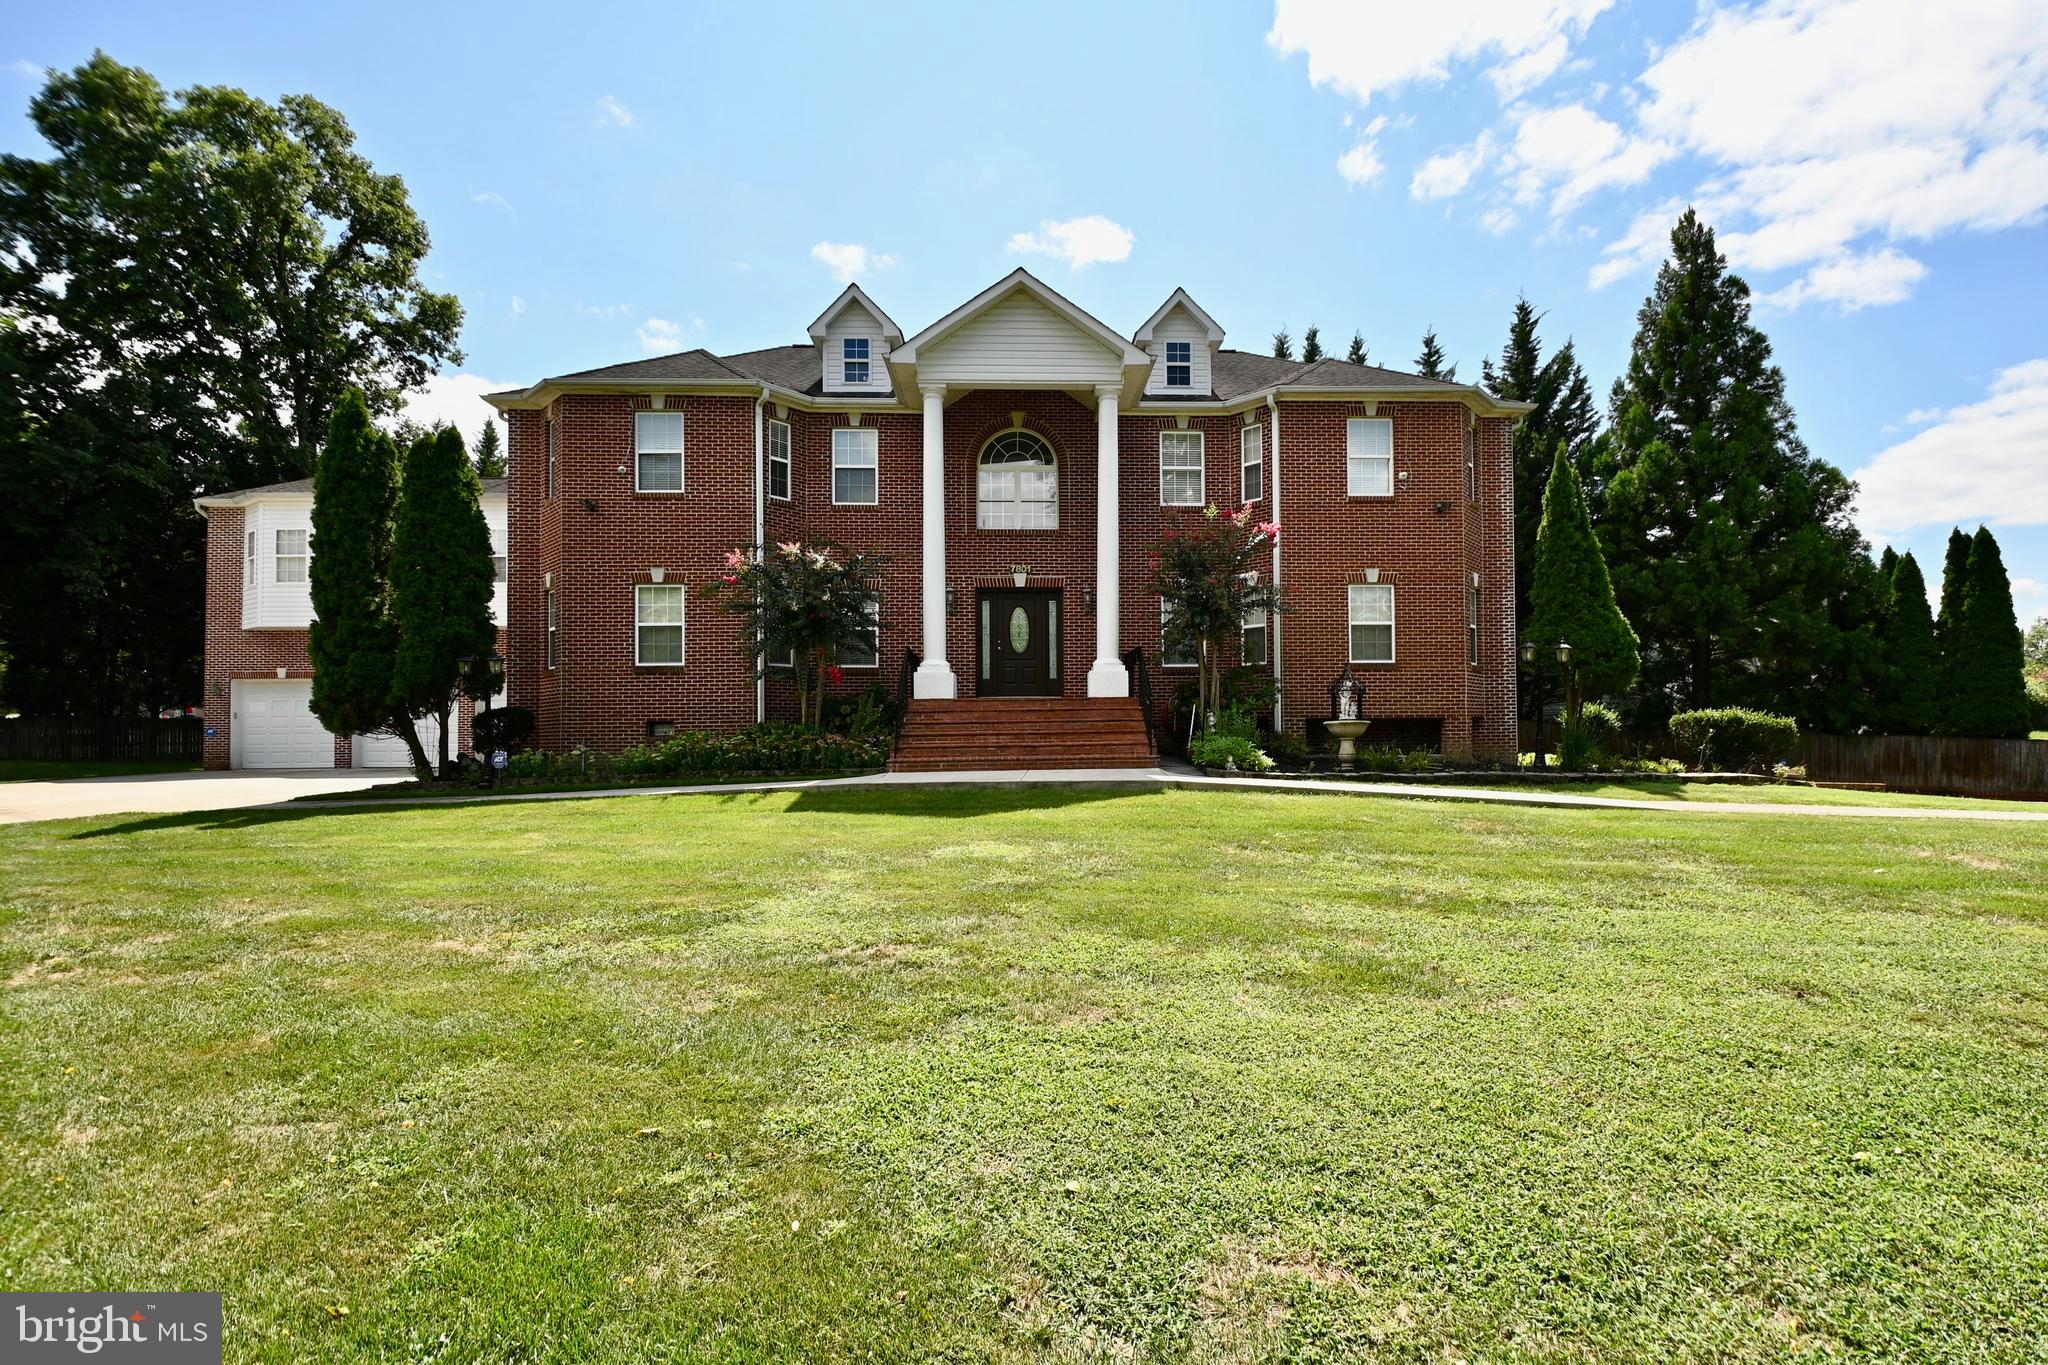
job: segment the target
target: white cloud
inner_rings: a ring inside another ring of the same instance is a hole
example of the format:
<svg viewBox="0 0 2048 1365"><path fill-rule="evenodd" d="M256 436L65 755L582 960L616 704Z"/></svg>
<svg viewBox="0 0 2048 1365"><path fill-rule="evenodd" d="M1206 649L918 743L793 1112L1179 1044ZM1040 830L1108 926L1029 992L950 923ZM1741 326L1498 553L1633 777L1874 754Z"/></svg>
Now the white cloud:
<svg viewBox="0 0 2048 1365"><path fill-rule="evenodd" d="M424 427L451 424L461 432L465 441L473 446L478 433L486 421L498 421L500 438L507 436L502 421L482 398L482 394L519 387L514 383L489 379L479 375L463 372L452 374L438 374L430 377L422 388L405 395L401 416Z"/></svg>
<svg viewBox="0 0 2048 1365"><path fill-rule="evenodd" d="M1042 222L1038 233L1020 232L1010 237L1007 247L1012 254L1040 254L1064 260L1075 271L1093 264L1119 262L1128 258L1135 236L1121 225L1101 215L1087 215L1066 220Z"/></svg>
<svg viewBox="0 0 2048 1365"><path fill-rule="evenodd" d="M526 310L526 302L522 296L515 294L510 297L509 308L510 314L515 317L523 315Z"/></svg>
<svg viewBox="0 0 2048 1365"><path fill-rule="evenodd" d="M40 78L44 73L44 69L36 64L25 59L18 59L10 63L10 69L15 73L21 76L32 79Z"/></svg>
<svg viewBox="0 0 2048 1365"><path fill-rule="evenodd" d="M1610 242L1603 248L1601 260L1591 268L1588 283L1591 288L1598 289L1654 266L1667 252L1672 228L1686 206L1683 202L1672 200L1638 215L1620 237Z"/></svg>
<svg viewBox="0 0 2048 1365"><path fill-rule="evenodd" d="M676 323L660 318L651 317L638 327L638 338L643 351L653 354L662 354L674 352L682 348L682 331Z"/></svg>
<svg viewBox="0 0 2048 1365"><path fill-rule="evenodd" d="M1566 57L1571 39L1581 35L1613 0L1471 0L1455 6L1367 6L1347 0L1278 0L1267 42L1283 56L1306 53L1311 84L1331 86L1362 104L1411 82L1446 80L1454 63L1497 61L1489 76L1505 94L1521 93L1554 72Z"/></svg>
<svg viewBox="0 0 2048 1365"><path fill-rule="evenodd" d="M611 318L631 315L635 310L633 305L624 303L604 305L590 305L579 302L574 307L576 312L581 315Z"/></svg>
<svg viewBox="0 0 2048 1365"><path fill-rule="evenodd" d="M1858 523L1868 532L1896 536L1918 527L1982 522L1995 525L2048 525L2048 478L2043 477L2044 452L2048 452L2048 357L2010 366L1996 377L1985 400L1944 411L1934 424L1883 451L1854 475L1859 484Z"/></svg>
<svg viewBox="0 0 2048 1365"><path fill-rule="evenodd" d="M509 213L513 211L509 201L501 194L491 191L475 191L470 196L473 202L493 207Z"/></svg>
<svg viewBox="0 0 2048 1365"><path fill-rule="evenodd" d="M630 128L636 126L636 117L631 109L613 96L605 95L597 101L597 116L594 121L594 126L601 128L613 127Z"/></svg>
<svg viewBox="0 0 2048 1365"><path fill-rule="evenodd" d="M811 256L827 266L836 281L843 283L850 283L865 275L889 269L898 262L894 254L877 253L860 244L843 244L821 241L811 248Z"/></svg>
<svg viewBox="0 0 2048 1365"><path fill-rule="evenodd" d="M1502 205L1488 209L1481 214L1478 221L1482 229L1494 236L1502 236L1519 222L1519 216L1512 208Z"/></svg>
<svg viewBox="0 0 2048 1365"><path fill-rule="evenodd" d="M1337 167L1341 176L1354 187L1362 187L1371 184L1384 172L1384 163L1378 153L1376 143L1369 139L1355 144L1338 158Z"/></svg>
<svg viewBox="0 0 2048 1365"><path fill-rule="evenodd" d="M1634 136L1581 104L1529 111L1521 116L1507 156L1509 181L1515 201L1529 205L1549 197L1552 214L1563 215L1599 189L1640 184L1672 151L1667 144Z"/></svg>
<svg viewBox="0 0 2048 1365"><path fill-rule="evenodd" d="M1924 271L1891 245L1961 231L1992 231L2040 221L2048 209L2048 8L2037 0L1966 0L1936 7L1917 0L1767 0L1747 9L1709 9L1694 30L1659 54L1642 75L1635 136L1667 144L1712 166L1700 196L1718 201L1719 243L1737 268L1753 272L1812 267L1808 276L1778 292L1787 307L1807 300L1859 306L1905 299ZM1595 284L1611 271L1605 260L1592 273Z"/></svg>
<svg viewBox="0 0 2048 1365"><path fill-rule="evenodd" d="M1433 200L1454 196L1465 190L1492 154L1494 136L1489 129L1482 132L1470 146L1459 148L1430 157L1415 172L1411 180L1410 193L1417 200Z"/></svg>
<svg viewBox="0 0 2048 1365"><path fill-rule="evenodd" d="M1820 264L1794 283L1760 298L1760 302L1789 310L1809 301L1833 303L1845 314L1867 307L1903 301L1928 270L1920 261L1888 247L1859 255L1844 255Z"/></svg>

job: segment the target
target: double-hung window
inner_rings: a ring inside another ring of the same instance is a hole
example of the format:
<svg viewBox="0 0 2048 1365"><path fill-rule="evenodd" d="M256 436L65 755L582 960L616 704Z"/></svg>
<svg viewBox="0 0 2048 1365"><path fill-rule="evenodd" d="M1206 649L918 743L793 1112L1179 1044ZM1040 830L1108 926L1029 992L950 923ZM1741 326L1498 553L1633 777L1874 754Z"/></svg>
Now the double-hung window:
<svg viewBox="0 0 2048 1365"><path fill-rule="evenodd" d="M681 665L684 661L684 633L685 589L681 584L640 584L635 586L636 629L635 662L640 665Z"/></svg>
<svg viewBox="0 0 2048 1365"><path fill-rule="evenodd" d="M507 581L507 556L503 554L492 554L493 568L493 583L502 584Z"/></svg>
<svg viewBox="0 0 2048 1365"><path fill-rule="evenodd" d="M841 646L836 653L836 663L845 668L873 669L879 666L880 604L878 600L870 608L870 624L859 644Z"/></svg>
<svg viewBox="0 0 2048 1365"><path fill-rule="evenodd" d="M256 533L252 530L246 533L245 552L245 573L244 582L246 587L254 587L256 583L257 543Z"/></svg>
<svg viewBox="0 0 2048 1365"><path fill-rule="evenodd" d="M636 438L636 490L641 492L676 493L684 491L685 434L683 413L679 411L644 411L635 414Z"/></svg>
<svg viewBox="0 0 2048 1365"><path fill-rule="evenodd" d="M767 425L768 496L775 499L788 500L791 496L791 471L790 428L787 422L772 419Z"/></svg>
<svg viewBox="0 0 2048 1365"><path fill-rule="evenodd" d="M558 598L555 590L550 586L545 593L545 653L546 667L551 670L557 668L559 660L558 640L559 636L559 621Z"/></svg>
<svg viewBox="0 0 2048 1365"><path fill-rule="evenodd" d="M1480 610L1480 589L1475 575L1469 585L1467 595L1468 617L1468 663L1475 668L1480 664L1480 639L1479 632Z"/></svg>
<svg viewBox="0 0 2048 1365"><path fill-rule="evenodd" d="M1179 342L1170 341L1165 344L1165 385L1170 388L1185 388L1192 386L1192 343L1183 341Z"/></svg>
<svg viewBox="0 0 2048 1365"><path fill-rule="evenodd" d="M1204 502L1204 435L1201 431L1167 430L1160 434L1160 501L1162 506L1201 506Z"/></svg>
<svg viewBox="0 0 2048 1365"><path fill-rule="evenodd" d="M1247 665L1264 665L1268 657L1267 648L1268 616L1264 609L1255 609L1245 615L1242 622L1241 639L1241 662Z"/></svg>
<svg viewBox="0 0 2048 1365"><path fill-rule="evenodd" d="M842 381L849 385L863 385L868 383L870 378L870 339L865 337L848 337L842 339Z"/></svg>
<svg viewBox="0 0 2048 1365"><path fill-rule="evenodd" d="M871 427L834 428L832 435L833 503L839 505L876 505L878 501L878 431Z"/></svg>
<svg viewBox="0 0 2048 1365"><path fill-rule="evenodd" d="M1162 667L1195 667L1198 662L1194 647L1185 642L1167 643L1172 617L1172 610L1169 601L1162 597L1160 603L1161 636L1160 663Z"/></svg>
<svg viewBox="0 0 2048 1365"><path fill-rule="evenodd" d="M296 583L308 581L308 532L303 529L280 529L275 530L275 583Z"/></svg>
<svg viewBox="0 0 2048 1365"><path fill-rule="evenodd" d="M1352 584L1348 587L1349 661L1353 663L1392 663L1395 657L1394 624L1394 588L1389 585Z"/></svg>
<svg viewBox="0 0 2048 1365"><path fill-rule="evenodd" d="M1242 497L1245 502L1256 501L1264 497L1264 488L1262 456L1262 426L1254 425L1243 428L1241 434L1241 455Z"/></svg>
<svg viewBox="0 0 2048 1365"><path fill-rule="evenodd" d="M1393 459L1392 420L1383 418L1352 418L1347 421L1347 494L1354 497L1369 496L1391 496L1393 489Z"/></svg>

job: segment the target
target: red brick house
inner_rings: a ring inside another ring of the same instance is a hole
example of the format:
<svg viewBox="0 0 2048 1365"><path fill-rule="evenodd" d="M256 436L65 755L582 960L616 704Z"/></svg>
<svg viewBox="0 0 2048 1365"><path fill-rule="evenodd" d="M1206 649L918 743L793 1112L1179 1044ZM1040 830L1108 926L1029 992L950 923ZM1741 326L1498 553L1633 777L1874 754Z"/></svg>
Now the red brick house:
<svg viewBox="0 0 2048 1365"><path fill-rule="evenodd" d="M490 398L508 421L506 646L509 701L535 711L544 747L616 749L672 728L737 726L795 713L787 672L753 675L734 619L697 596L734 545L818 537L886 554L874 648L842 656L847 690L897 686L909 650L916 653L912 736L953 719L978 743L977 762L1012 748L1039 763L1115 761L1107 735L1142 733L1127 654L1140 649L1159 718L1191 665L1159 657L1160 602L1149 590L1149 547L1170 519L1249 501L1283 527L1271 563L1290 609L1245 625L1241 657L1279 679L1278 723L1297 736L1329 714L1328 686L1349 662L1378 735L1462 754L1509 754L1515 742L1511 430L1525 408L1475 388L1343 361L1291 362L1224 348L1221 326L1179 289L1127 339L1021 269L910 337L856 284L811 323L807 343L725 356L694 351L566 374ZM218 505L210 600L232 616L241 532ZM210 609L208 678L244 676L233 630L220 643L237 660L216 673Z"/></svg>

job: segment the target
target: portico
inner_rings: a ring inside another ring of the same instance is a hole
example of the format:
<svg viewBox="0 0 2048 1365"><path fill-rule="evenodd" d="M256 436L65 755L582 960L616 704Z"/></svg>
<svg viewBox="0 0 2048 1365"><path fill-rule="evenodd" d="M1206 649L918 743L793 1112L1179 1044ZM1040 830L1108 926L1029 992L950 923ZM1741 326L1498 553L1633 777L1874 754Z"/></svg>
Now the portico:
<svg viewBox="0 0 2048 1365"><path fill-rule="evenodd" d="M917 699L951 699L962 695L958 674L948 652L948 527L962 524L947 508L947 410L972 391L1059 390L1092 407L1095 415L1093 500L1095 528L1092 597L1094 649L1086 674L1086 694L1094 699L1130 696L1130 678L1120 653L1121 574L1119 422L1126 403L1142 392L1152 357L1020 269L888 353L885 359L898 393L918 393L922 415L920 539L920 662L912 681ZM976 535L1003 536L1010 531L981 529L977 521ZM1019 618L1028 642L1029 618ZM1072 470L1060 468L1054 477L1068 478ZM1068 600L1065 611L1082 605Z"/></svg>

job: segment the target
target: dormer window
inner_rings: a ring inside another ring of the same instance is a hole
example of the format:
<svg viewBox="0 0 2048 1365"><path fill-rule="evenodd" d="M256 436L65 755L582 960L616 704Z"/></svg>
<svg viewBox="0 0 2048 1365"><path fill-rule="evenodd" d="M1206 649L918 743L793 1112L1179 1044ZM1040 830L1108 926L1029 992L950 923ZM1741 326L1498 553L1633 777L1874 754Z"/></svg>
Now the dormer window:
<svg viewBox="0 0 2048 1365"><path fill-rule="evenodd" d="M870 375L870 339L865 337L848 337L842 339L843 382L850 385L868 383Z"/></svg>
<svg viewBox="0 0 2048 1365"><path fill-rule="evenodd" d="M1184 341L1170 341L1165 344L1165 383L1168 388L1184 388L1192 385L1192 343Z"/></svg>

